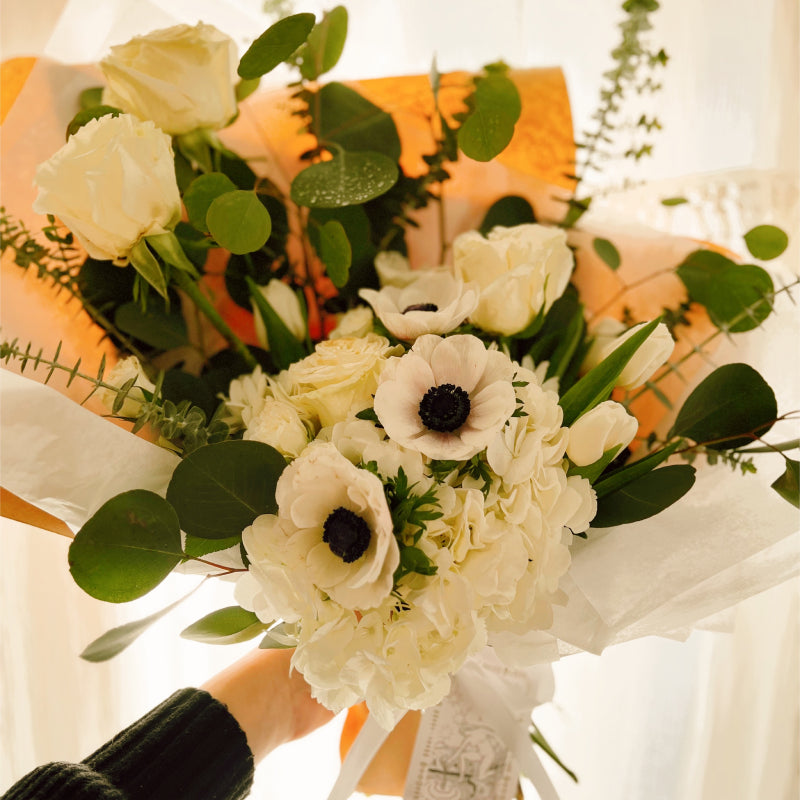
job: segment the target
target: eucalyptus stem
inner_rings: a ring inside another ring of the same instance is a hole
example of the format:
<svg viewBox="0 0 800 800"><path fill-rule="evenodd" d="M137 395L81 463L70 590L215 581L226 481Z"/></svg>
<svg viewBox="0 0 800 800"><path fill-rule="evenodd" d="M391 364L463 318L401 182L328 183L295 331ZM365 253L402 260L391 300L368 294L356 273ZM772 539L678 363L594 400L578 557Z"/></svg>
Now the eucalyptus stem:
<svg viewBox="0 0 800 800"><path fill-rule="evenodd" d="M180 289L184 291L217 330L230 344L236 353L242 357L249 368L255 369L257 362L246 346L227 324L201 289L196 281L183 271L175 269L172 274L173 280Z"/></svg>

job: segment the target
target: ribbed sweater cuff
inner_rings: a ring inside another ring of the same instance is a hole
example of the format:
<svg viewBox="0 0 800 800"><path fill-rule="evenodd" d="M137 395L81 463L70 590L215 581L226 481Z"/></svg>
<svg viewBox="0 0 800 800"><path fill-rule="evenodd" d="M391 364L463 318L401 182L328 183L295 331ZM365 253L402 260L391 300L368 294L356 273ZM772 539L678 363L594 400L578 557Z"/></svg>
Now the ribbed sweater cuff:
<svg viewBox="0 0 800 800"><path fill-rule="evenodd" d="M78 764L63 762L52 762L37 768L25 776L2 796L2 800L88 800L126 800L123 794L114 787L107 779L84 764Z"/></svg>
<svg viewBox="0 0 800 800"><path fill-rule="evenodd" d="M246 797L252 785L254 762L243 731L224 705L202 690L186 689L177 692L138 721L119 734L83 762L101 773L128 798L154 800L239 800Z"/></svg>

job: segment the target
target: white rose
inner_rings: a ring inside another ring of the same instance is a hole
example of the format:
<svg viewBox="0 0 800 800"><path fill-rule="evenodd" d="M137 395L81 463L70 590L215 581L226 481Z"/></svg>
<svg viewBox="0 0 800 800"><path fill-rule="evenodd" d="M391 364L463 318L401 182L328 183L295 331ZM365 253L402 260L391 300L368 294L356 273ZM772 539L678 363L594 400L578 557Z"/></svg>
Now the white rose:
<svg viewBox="0 0 800 800"><path fill-rule="evenodd" d="M283 552L277 565L268 554L265 561L285 570L288 576L297 575L299 580L307 580L344 608L363 610L378 606L392 590L394 572L399 563L399 549L393 531L393 523L380 479L368 471L355 467L329 443L315 443L285 469L276 485L277 523L270 514L265 524L279 526ZM261 525L259 517L253 524L254 529Z"/></svg>
<svg viewBox="0 0 800 800"><path fill-rule="evenodd" d="M495 227L486 238L474 230L458 236L453 244L455 274L464 280L478 282L481 292L478 308L470 317L472 322L487 331L508 336L523 330L530 324L542 309L547 310L566 288L573 268L573 256L566 243L566 233L560 229L534 224L528 224L509 228Z"/></svg>
<svg viewBox="0 0 800 800"><path fill-rule="evenodd" d="M170 136L157 129L151 121L142 122L124 113L116 117L106 116L89 122L71 136L63 147L37 169L34 183L40 190L32 209L38 213L55 215L70 229L93 259L123 261L143 236L162 233L176 225L181 215L181 200L176 180Z"/></svg>
<svg viewBox="0 0 800 800"><path fill-rule="evenodd" d="M358 294L371 305L376 315L392 335L401 340L412 341L423 334L444 334L450 332L464 321L476 308L478 301L477 284L465 284L448 273L428 270L416 273L417 277L404 287L386 286L378 292L371 289L361 289Z"/></svg>
<svg viewBox="0 0 800 800"><path fill-rule="evenodd" d="M154 384L147 378L138 359L134 355L120 360L104 377L104 382L119 389L131 379L135 379L135 383L128 392L122 406L116 413L123 417L135 417L146 398L142 390L152 394L155 388ZM103 404L110 410L118 393L110 389L103 388L97 391L97 395Z"/></svg>
<svg viewBox="0 0 800 800"><path fill-rule="evenodd" d="M632 389L645 383L669 358L674 348L675 343L666 325L660 322L655 329L645 341L636 351L616 381L616 385L624 389ZM599 350L600 362L608 356L646 323L640 323L606 344Z"/></svg>
<svg viewBox="0 0 800 800"><path fill-rule="evenodd" d="M251 419L243 436L247 440L255 440L272 446L282 454L290 458L297 458L306 447L310 439L309 429L294 406L274 398L266 397L259 413Z"/></svg>
<svg viewBox="0 0 800 800"><path fill-rule="evenodd" d="M375 334L368 334L359 338L344 338L320 342L313 353L300 361L293 364L278 376L279 383L291 398L291 402L319 420L322 426L332 425L371 406L378 382L378 378L390 356L403 350L391 346L388 340Z"/></svg>
<svg viewBox="0 0 800 800"><path fill-rule="evenodd" d="M353 337L362 337L369 333L373 332L373 315L371 310L365 306L358 306L343 313L338 319L336 328L329 335L328 339L335 339Z"/></svg>
<svg viewBox="0 0 800 800"><path fill-rule="evenodd" d="M219 129L227 124L237 111L235 89L238 55L234 41L211 25L199 23L195 26L179 25L135 37L127 43L110 48L112 54L102 60L100 65L108 84L103 96L104 103L121 109L142 119L151 120L164 131L173 135L186 133L197 128Z"/></svg>
<svg viewBox="0 0 800 800"><path fill-rule="evenodd" d="M292 335L299 341L303 341L306 336L306 325L298 298L294 291L285 283L276 279L271 279L266 285L257 287L261 294L280 318ZM257 339L264 349L269 350L269 343L265 323L255 303L251 298Z"/></svg>
<svg viewBox="0 0 800 800"><path fill-rule="evenodd" d="M566 454L576 466L583 467L595 463L608 451L614 449L621 450L631 442L638 429L638 420L628 413L622 405L613 401L606 401L599 404L581 416L570 428Z"/></svg>

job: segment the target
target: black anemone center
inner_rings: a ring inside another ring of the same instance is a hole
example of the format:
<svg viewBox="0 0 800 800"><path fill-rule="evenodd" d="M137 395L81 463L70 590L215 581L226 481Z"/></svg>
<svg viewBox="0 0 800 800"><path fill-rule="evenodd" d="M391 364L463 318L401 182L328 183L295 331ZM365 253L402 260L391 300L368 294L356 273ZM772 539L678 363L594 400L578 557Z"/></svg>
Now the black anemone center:
<svg viewBox="0 0 800 800"><path fill-rule="evenodd" d="M434 312L438 311L438 306L433 303L422 303L418 304L413 304L408 306L403 310L403 314L407 313L411 311L417 311Z"/></svg>
<svg viewBox="0 0 800 800"><path fill-rule="evenodd" d="M470 401L468 393L462 388L449 383L432 387L426 392L419 405L419 416L423 424L429 429L439 432L452 432L464 424L470 414Z"/></svg>
<svg viewBox="0 0 800 800"><path fill-rule="evenodd" d="M351 563L358 559L368 548L371 536L369 526L363 518L351 511L343 507L337 507L327 518L323 527L323 540L334 554L338 556L346 563Z"/></svg>

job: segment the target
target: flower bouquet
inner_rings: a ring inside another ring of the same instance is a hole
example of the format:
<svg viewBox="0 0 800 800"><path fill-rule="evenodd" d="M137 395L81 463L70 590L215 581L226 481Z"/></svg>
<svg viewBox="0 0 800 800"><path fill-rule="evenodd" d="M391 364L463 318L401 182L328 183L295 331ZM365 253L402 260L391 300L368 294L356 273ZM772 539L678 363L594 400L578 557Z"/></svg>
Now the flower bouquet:
<svg viewBox="0 0 800 800"><path fill-rule="evenodd" d="M770 385L747 363L725 363L685 391L721 338L760 327L791 287L777 287L764 269L686 240L662 247L659 270L630 257L637 244L585 225L590 200L579 192L582 175L556 141L556 187L516 175L507 183L527 187L481 208L448 189L508 159L525 106L524 80L499 62L473 77L431 74L423 101L405 108L416 121L399 127L392 114L352 86L318 80L335 65L344 44L348 13L340 6L321 18L299 13L276 22L238 60L230 39L208 25L171 27L115 48L101 66L106 86L84 89L64 146L37 170L35 211L51 215L41 238L4 213L1 242L16 264L53 281L104 330L111 369L103 355L93 370L14 338L2 342L0 358L84 385L115 419L156 444L115 431L110 473L91 486L63 489L76 531L69 566L76 583L97 599L123 603L143 596L178 568L236 581L236 606L219 609L182 631L186 638L217 644L260 638L260 647L295 647L292 661L322 703L337 712L365 700L369 713L332 796L346 797L390 730L406 715L456 699L489 724L479 735L501 740L481 777L498 797L512 794L521 768L545 798L553 793L528 739L530 706L546 698L547 676L525 670L576 649L598 650L611 641L649 632L647 617L699 590L708 575L700 570L658 606L640 602L646 588L635 589L608 615L590 608L595 577L585 576L610 528L624 534L692 494L698 456L751 472L754 454L790 451L798 442L768 443L762 439L783 418ZM639 72L666 60L640 43L657 3L628 1L617 75L602 100L611 110ZM52 510L54 473L70 471L69 437L63 437L56 469L34 479L42 453L20 449L12 492ZM243 125L254 119L302 128L266 160L237 147ZM108 632L87 647L82 657L98 662L120 652L159 615ZM281 99L249 96L260 78L285 61L298 77ZM786 235L761 225L745 239L752 255L767 261L786 248ZM796 507L798 462L783 455L787 467L771 488ZM586 170L607 133L602 113L597 133L588 136ZM22 416L29 390L14 382L8 408ZM411 268L422 238L432 256L423 268ZM786 511L775 523L784 537L793 525ZM697 501L713 508L725 499L710 496ZM539 730L529 736L552 755ZM668 536L655 521L647 535Z"/></svg>

